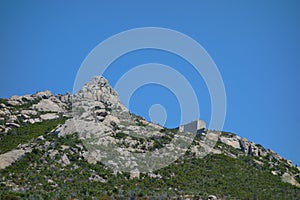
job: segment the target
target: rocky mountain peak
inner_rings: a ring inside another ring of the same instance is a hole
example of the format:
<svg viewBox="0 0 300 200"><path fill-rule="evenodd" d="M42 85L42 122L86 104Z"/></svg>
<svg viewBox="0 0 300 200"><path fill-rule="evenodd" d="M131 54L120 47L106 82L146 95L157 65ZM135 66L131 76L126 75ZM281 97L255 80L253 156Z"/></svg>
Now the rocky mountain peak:
<svg viewBox="0 0 300 200"><path fill-rule="evenodd" d="M0 184L4 191L11 188L15 191L45 191L51 187L55 191L64 192L71 188L77 194L82 188L78 189L75 185L64 185L68 183L75 183L79 177L82 182L86 181L100 188L102 194L107 194L107 184L118 184L125 192L127 183L136 185L137 181L141 185L155 182L157 186L151 186L159 191L161 187L178 197L184 192L189 194L191 188L198 192L204 188L215 185L217 179L220 185L225 179L234 192L228 191L222 186L220 190L224 190L225 198L228 192L232 194L238 193L237 197L246 197L233 189L240 187L237 184L244 180L242 186L249 186L251 180L254 187L259 179L259 185L253 191L259 191L259 197L264 197L265 189L272 194L275 189L289 188L290 191L300 191L288 184L282 185L281 180L300 187L300 169L296 166L271 150L232 133L206 129L204 123L196 123L199 130L192 134L186 129L169 129L147 121L143 118L132 113L121 103L117 93L105 78L100 76L95 76L74 95L67 93L63 95L54 95L49 90L41 91L31 95L15 96L8 99L0 99L0 170L6 169L1 171ZM217 199L214 195L200 194L212 199ZM295 196L300 197L300 193L291 193L287 197ZM277 181L273 186L268 182ZM81 175L73 177L74 172ZM111 187L109 191L118 191ZM269 196L261 199L273 199ZM249 199L257 194L250 194ZM42 185L39 181L45 179ZM120 179L125 182L119 184ZM205 181L212 183L205 185Z"/></svg>
<svg viewBox="0 0 300 200"><path fill-rule="evenodd" d="M138 171L146 171L153 170L165 162L162 161L148 165L150 157L148 150L154 150L151 155L151 159L158 159L162 160L163 156L171 160L177 157L185 152L188 145L183 147L173 144L169 144L169 153L164 152L156 147L155 138L160 138L166 135L166 133L162 133L163 127L146 121L146 120L129 112L126 107L122 105L116 92L112 89L107 80L102 77L96 76L79 91L74 96L72 102L73 118L66 121L64 125L57 130L58 136L63 136L72 134L76 131L88 150L84 155L87 160L92 163L103 162L109 166L115 171L125 171L135 173ZM173 141L182 142L191 142L193 137L189 138L185 136L178 137Z"/></svg>
<svg viewBox="0 0 300 200"><path fill-rule="evenodd" d="M105 107L113 108L111 107L117 108L121 107L121 109L126 110L126 109L120 102L120 101L119 97L116 91L111 87L109 83L104 77L100 76L94 76L88 83L84 85L82 89L74 95L73 100L76 106L76 102L81 101L81 102L86 101L95 101L103 103Z"/></svg>

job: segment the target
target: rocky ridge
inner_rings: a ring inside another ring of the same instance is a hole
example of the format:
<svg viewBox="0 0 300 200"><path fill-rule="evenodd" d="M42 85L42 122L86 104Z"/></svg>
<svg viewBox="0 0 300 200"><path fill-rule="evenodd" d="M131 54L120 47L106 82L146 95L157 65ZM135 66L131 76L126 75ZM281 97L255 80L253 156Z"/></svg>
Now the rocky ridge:
<svg viewBox="0 0 300 200"><path fill-rule="evenodd" d="M208 154L223 154L242 161L255 168L269 171L269 173L279 177L284 181L300 187L300 169L274 152L237 135L228 132L207 130L203 133L194 135L194 140L189 140L189 135L183 134L176 129L168 129L152 123L129 112L121 103L116 92L110 86L107 80L102 77L95 77L78 92L73 97L68 93L64 95L52 95L50 91L39 92L32 95L14 96L9 99L1 99L0 110L0 142L2 133L4 135L17 128L30 124L40 123L60 118L64 116L69 118L66 122L53 130L13 149L0 155L0 169L4 169L10 166L15 162L22 160L22 157L36 151L41 152L41 162L53 169L59 165L61 169L70 168L74 170L79 168L78 164L75 164L74 159L81 160L93 165L103 161L106 165L103 170L113 169L114 174L120 174L125 169L130 175L129 179L141 178L143 172L152 178L162 180L166 178L160 174L156 174L151 171L143 171L143 162L139 162L139 154L144 155L148 152L153 152L154 158L159 159L161 155L167 156L171 161L175 159L174 154L163 154L163 153L175 152L175 156L187 150L186 154L193 158L202 158ZM98 174L92 170L88 181L106 183L109 178ZM5 179L1 181L4 185L26 191L28 188L17 185L14 181ZM77 142L68 145L60 143L52 138L58 136L59 140L73 140ZM47 176L47 183L54 188L60 185ZM113 155L107 154L107 148L112 144L116 147ZM31 169L41 168L40 163L30 163ZM182 139L177 143L171 143L178 137ZM73 139L76 132L79 139ZM191 144L188 149L184 148L189 143ZM169 151L163 152L165 146Z"/></svg>
<svg viewBox="0 0 300 200"><path fill-rule="evenodd" d="M58 119L62 117L70 116L69 112L71 107L71 95L70 93L54 95L48 90L44 90L36 93L32 95L14 96L8 99L0 99L0 139L14 129L19 128L27 124L31 124L40 123L47 120L53 120ZM25 145L19 144L18 149L14 149L8 152L0 154L0 169L3 169L10 165L21 158L25 153L33 151L30 145L25 144Z"/></svg>
<svg viewBox="0 0 300 200"><path fill-rule="evenodd" d="M295 180L300 178L300 173L299 175L300 167L293 165L292 161L284 159L284 158L276 153L270 149L265 149L262 145L249 141L245 138L241 138L241 137L232 133L222 132L221 136L219 137L219 141L215 147L215 149L219 150L220 152L232 157L245 160L247 163L259 169L266 168L270 170L272 174L276 175L281 177L284 182L290 183L300 188L300 182Z"/></svg>
<svg viewBox="0 0 300 200"><path fill-rule="evenodd" d="M8 99L0 99L0 133L6 133L13 128L17 128L27 123L33 124L45 120L57 119L62 115L68 115L71 105L71 95L70 93L54 95L48 90L45 90L32 95L14 96Z"/></svg>

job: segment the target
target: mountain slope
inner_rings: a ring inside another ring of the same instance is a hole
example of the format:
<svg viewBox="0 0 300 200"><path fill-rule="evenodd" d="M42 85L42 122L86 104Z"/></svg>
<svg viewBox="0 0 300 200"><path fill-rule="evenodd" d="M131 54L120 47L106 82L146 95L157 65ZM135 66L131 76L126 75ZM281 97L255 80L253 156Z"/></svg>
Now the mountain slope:
<svg viewBox="0 0 300 200"><path fill-rule="evenodd" d="M70 94L62 95L52 95L48 90L40 93L7 99L1 99L0 108L0 121L1 125L0 142L0 199L99 199L136 197L140 199L158 199L181 198L207 199L211 195L215 195L219 199L300 199L300 188L291 184L299 186L300 180L300 170L289 162L272 151L264 148L232 133L208 130L203 134L197 134L191 142L188 138L189 134L181 133L176 129L167 129L146 121L142 118L131 113L120 103L117 94L103 77L95 77L81 89L73 98ZM151 162L147 169L144 165L147 160L140 159L139 155L150 155L145 152L150 152L151 159L159 159L159 155L167 155L168 159L162 163L155 164ZM107 148L111 144L118 148L112 156L108 154ZM188 149L179 144L191 144ZM164 151L166 146L174 154ZM169 164L161 169L162 164Z"/></svg>

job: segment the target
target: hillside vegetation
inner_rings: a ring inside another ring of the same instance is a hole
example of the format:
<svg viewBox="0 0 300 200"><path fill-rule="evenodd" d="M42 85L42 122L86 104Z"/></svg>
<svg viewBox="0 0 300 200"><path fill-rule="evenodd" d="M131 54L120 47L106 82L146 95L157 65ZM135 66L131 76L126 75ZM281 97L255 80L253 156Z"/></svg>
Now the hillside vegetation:
<svg viewBox="0 0 300 200"><path fill-rule="evenodd" d="M0 99L0 199L125 199L206 199L221 200L228 199L263 200L268 199L300 200L300 168L296 166L273 151L230 132L209 130L204 127L198 133L198 129L193 133L166 128L147 121L143 118L132 113L121 103L117 93L110 86L108 82L104 77L96 76L79 91L75 94L54 95L49 91L42 91L32 95L14 96L9 99Z"/></svg>
<svg viewBox="0 0 300 200"><path fill-rule="evenodd" d="M140 179L130 179L129 173L119 173L115 174L108 168L99 162L96 164L90 164L81 157L79 152L83 149L81 142L75 134L64 137L59 137L54 134L46 134L42 133L44 140L35 140L32 142L41 148L34 149L32 153L27 153L20 161L5 169L0 171L2 181L1 184L0 195L1 199L66 199L77 198L81 199L110 198L120 199L130 197L135 197L141 199L150 199L154 198L165 199L189 196L194 199L206 199L208 195L213 194L222 199L300 199L300 189L287 183L283 183L279 177L273 175L268 171L260 170L253 167L240 160L221 154L217 154L209 155L202 159L196 158L191 154L187 154L167 167L156 171L151 174L141 174ZM40 123L29 126L25 126L21 129L22 133L33 130L49 130L53 128L53 122L58 123L58 121L45 121ZM61 161L65 154L68 158L70 163L66 164ZM50 153L55 151L58 152L54 155ZM10 137L9 134L3 138Z"/></svg>

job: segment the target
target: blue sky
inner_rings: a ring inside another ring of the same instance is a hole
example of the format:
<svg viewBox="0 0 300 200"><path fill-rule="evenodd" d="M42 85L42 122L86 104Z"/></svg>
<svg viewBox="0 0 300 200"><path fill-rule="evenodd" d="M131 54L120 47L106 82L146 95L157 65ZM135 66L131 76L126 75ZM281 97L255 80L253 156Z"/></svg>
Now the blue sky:
<svg viewBox="0 0 300 200"><path fill-rule="evenodd" d="M129 29L149 26L167 28L182 32L194 39L203 46L210 55L218 67L225 85L227 97L227 114L224 129L238 134L275 151L286 158L300 165L300 125L298 121L300 117L300 86L299 82L300 72L300 38L299 13L300 5L299 1L158 1L35 1L31 0L23 1L0 1L0 64L1 68L0 91L0 97L9 97L13 95L21 95L47 89L55 93L64 93L72 90L76 74L82 62L92 49L102 41L115 34ZM162 63L173 67L188 77L197 93L201 107L201 118L209 122L210 117L210 100L206 85L200 77L195 75L187 62L169 53L155 50L144 50L130 53L115 61L105 74L113 86L121 75L134 66L150 62ZM150 106L157 103L163 104L168 112L167 126L172 127L178 125L178 117L180 113L176 99L167 89L154 85L147 85L135 92L130 103L130 110L149 119L148 112Z"/></svg>

